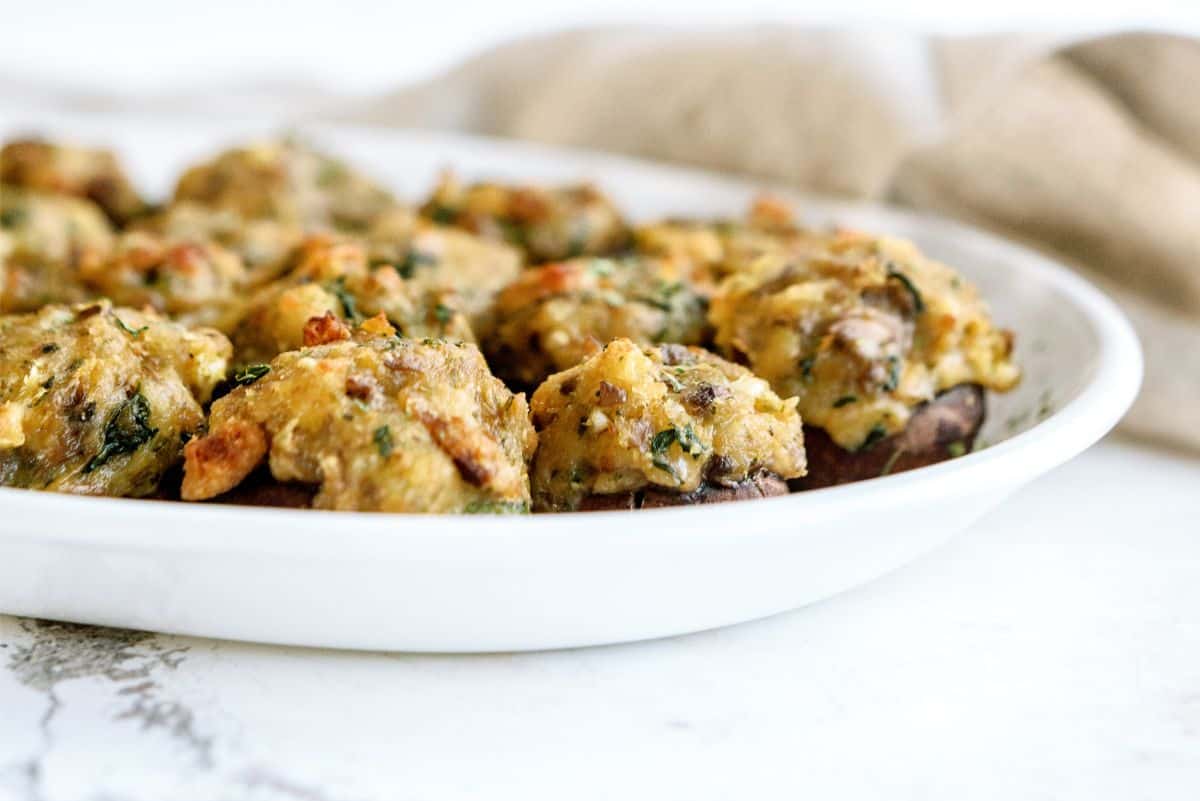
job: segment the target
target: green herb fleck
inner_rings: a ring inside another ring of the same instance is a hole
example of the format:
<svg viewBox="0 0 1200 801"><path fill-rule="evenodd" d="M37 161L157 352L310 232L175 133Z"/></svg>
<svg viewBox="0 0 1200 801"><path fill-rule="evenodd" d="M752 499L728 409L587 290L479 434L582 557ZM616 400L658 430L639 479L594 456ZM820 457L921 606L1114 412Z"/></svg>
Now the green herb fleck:
<svg viewBox="0 0 1200 801"><path fill-rule="evenodd" d="M388 458L393 451L394 445L389 425L384 425L375 429L373 433L372 440L381 457Z"/></svg>
<svg viewBox="0 0 1200 801"><path fill-rule="evenodd" d="M155 436L159 431L150 426L151 406L139 390L135 395L122 404L110 417L103 431L103 441L100 451L88 461L83 470L85 475L106 464L112 457L132 453Z"/></svg>
<svg viewBox="0 0 1200 801"><path fill-rule="evenodd" d="M918 314L925 310L925 306L922 295L910 278L898 270L893 266L889 265L887 273L888 278L897 280L902 284L912 298L914 309Z"/></svg>
<svg viewBox="0 0 1200 801"><path fill-rule="evenodd" d="M416 250L411 250L406 253L403 261L397 266L397 271L404 279L412 278L418 266L429 266L437 264L437 257L431 254Z"/></svg>
<svg viewBox="0 0 1200 801"><path fill-rule="evenodd" d="M449 323L452 318L454 313L451 308L441 303L438 303L435 308L435 316L438 321L443 327Z"/></svg>
<svg viewBox="0 0 1200 801"><path fill-rule="evenodd" d="M524 501L510 501L476 500L467 504L464 510L465 514L493 514L497 515L516 514L528 514L530 505Z"/></svg>
<svg viewBox="0 0 1200 801"><path fill-rule="evenodd" d="M663 382L669 386L674 392L681 392L683 389L683 384L676 378L666 371L663 371L660 376Z"/></svg>
<svg viewBox="0 0 1200 801"><path fill-rule="evenodd" d="M881 424L876 424L868 433L863 442L857 450L862 451L868 450L872 447L879 441L886 437L887 433L885 428Z"/></svg>
<svg viewBox="0 0 1200 801"><path fill-rule="evenodd" d="M250 364L237 369L234 373L232 379L235 385L242 386L246 386L254 383L269 373L271 368L266 364Z"/></svg>
<svg viewBox="0 0 1200 801"><path fill-rule="evenodd" d="M706 450L706 446L698 439L690 422L682 430L676 429L676 438L679 443L681 448L690 455L694 457L698 456Z"/></svg>
<svg viewBox="0 0 1200 801"><path fill-rule="evenodd" d="M607 277L612 275L614 271L614 266L611 261L603 259L593 259L589 265L589 271L594 275L598 277Z"/></svg>
<svg viewBox="0 0 1200 801"><path fill-rule="evenodd" d="M966 444L962 441L955 441L950 443L946 447L946 451L951 457L955 458L963 456L966 452Z"/></svg>
<svg viewBox="0 0 1200 801"><path fill-rule="evenodd" d="M883 390L889 392L894 391L899 385L901 374L901 361L899 357L895 356L889 356L888 359L889 370L887 379L882 386Z"/></svg>
<svg viewBox="0 0 1200 801"><path fill-rule="evenodd" d="M801 377L803 381L807 382L811 380L812 376L812 369L815 363L815 356L809 356L800 360L799 365L801 372Z"/></svg>
<svg viewBox="0 0 1200 801"><path fill-rule="evenodd" d="M436 205L430 210L429 215L432 220L436 223L447 225L454 223L457 217L456 211L449 207L441 205Z"/></svg>
<svg viewBox="0 0 1200 801"><path fill-rule="evenodd" d="M330 292L335 295L343 309L344 316L356 323L362 322L362 318L357 308L357 304L355 298L347 289L345 285L345 276L339 276L337 279L327 284L326 289Z"/></svg>
<svg viewBox="0 0 1200 801"><path fill-rule="evenodd" d="M854 403L858 400L856 396L852 395L847 395L839 398L833 402L833 408L840 408L850 404Z"/></svg>
<svg viewBox="0 0 1200 801"><path fill-rule="evenodd" d="M651 442L651 456L653 465L674 477L679 478L673 466L665 459L666 452L678 437L676 428L669 428L655 434Z"/></svg>
<svg viewBox="0 0 1200 801"><path fill-rule="evenodd" d="M0 227L11 228L16 226L23 222L27 215L25 209L19 206L15 206L0 211Z"/></svg>
<svg viewBox="0 0 1200 801"><path fill-rule="evenodd" d="M145 331L150 327L147 324L136 329L130 327L118 316L114 314L112 317L118 327L131 336L135 338Z"/></svg>

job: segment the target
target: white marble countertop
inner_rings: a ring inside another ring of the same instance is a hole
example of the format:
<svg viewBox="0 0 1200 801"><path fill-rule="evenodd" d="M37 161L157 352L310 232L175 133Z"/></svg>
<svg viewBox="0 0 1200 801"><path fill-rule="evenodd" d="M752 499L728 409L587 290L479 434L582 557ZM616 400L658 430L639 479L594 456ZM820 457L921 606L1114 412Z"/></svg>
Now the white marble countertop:
<svg viewBox="0 0 1200 801"><path fill-rule="evenodd" d="M1111 439L1035 484L954 543L876 583L803 610L724 630L634 645L523 655L429 656L288 649L144 634L0 617L0 800L28 801L455 799L842 799L1194 799L1200 796L1200 461Z"/></svg>

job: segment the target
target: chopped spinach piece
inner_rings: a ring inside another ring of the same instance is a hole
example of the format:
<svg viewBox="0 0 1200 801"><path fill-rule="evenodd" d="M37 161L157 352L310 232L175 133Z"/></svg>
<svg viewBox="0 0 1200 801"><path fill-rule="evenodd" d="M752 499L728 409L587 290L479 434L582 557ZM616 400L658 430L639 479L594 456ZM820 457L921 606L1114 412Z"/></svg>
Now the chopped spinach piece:
<svg viewBox="0 0 1200 801"><path fill-rule="evenodd" d="M429 217L436 223L447 225L454 223L457 218L457 212L453 209L449 207L441 205L436 205L429 211Z"/></svg>
<svg viewBox="0 0 1200 801"><path fill-rule="evenodd" d="M678 477L673 467L665 458L667 450L678 438L676 428L669 428L656 433L651 441L651 449L652 465L668 473L674 477Z"/></svg>
<svg viewBox="0 0 1200 801"><path fill-rule="evenodd" d="M815 361L815 356L809 356L800 360L799 365L801 372L801 377L803 381L807 382L811 380L812 376L812 371Z"/></svg>
<svg viewBox="0 0 1200 801"><path fill-rule="evenodd" d="M373 433L372 440L381 457L386 458L390 456L394 449L394 445L389 425L384 425L375 429Z"/></svg>
<svg viewBox="0 0 1200 801"><path fill-rule="evenodd" d="M0 214L0 227L7 228L17 227L27 216L25 208L15 206L3 210Z"/></svg>
<svg viewBox="0 0 1200 801"><path fill-rule="evenodd" d="M103 441L100 451L88 461L83 470L85 475L106 464L112 457L132 453L144 444L154 438L159 431L150 425L151 410L147 399L138 391L115 411L106 423L103 433Z"/></svg>
<svg viewBox="0 0 1200 801"><path fill-rule="evenodd" d="M858 450L863 451L868 450L872 447L879 441L886 437L887 433L885 428L881 424L876 424L868 433L862 444L859 446Z"/></svg>
<svg viewBox="0 0 1200 801"><path fill-rule="evenodd" d="M835 400L832 404L833 408L840 408L853 403L857 402L858 398L853 395L846 395L848 396L843 396Z"/></svg>
<svg viewBox="0 0 1200 801"><path fill-rule="evenodd" d="M336 296L343 310L345 317L355 323L362 322L362 316L358 310L356 301L354 297L347 289L345 285L345 277L340 275L337 279L327 284L326 289Z"/></svg>
<svg viewBox="0 0 1200 801"><path fill-rule="evenodd" d="M925 310L925 306L922 295L910 278L898 270L893 266L889 264L887 272L887 278L899 281L907 291L912 299L914 310L919 314Z"/></svg>
<svg viewBox="0 0 1200 801"><path fill-rule="evenodd" d="M412 278L415 273L417 267L436 265L438 260L436 256L420 251L414 249L407 252L402 262L397 265L397 272L404 278Z"/></svg>
<svg viewBox="0 0 1200 801"><path fill-rule="evenodd" d="M451 308L441 303L438 303L435 308L434 312L437 320L443 327L449 323L452 318L454 313Z"/></svg>
<svg viewBox="0 0 1200 801"><path fill-rule="evenodd" d="M888 377L882 386L883 391L893 391L898 387L901 375L901 361L899 357L891 355L888 359L889 370Z"/></svg>

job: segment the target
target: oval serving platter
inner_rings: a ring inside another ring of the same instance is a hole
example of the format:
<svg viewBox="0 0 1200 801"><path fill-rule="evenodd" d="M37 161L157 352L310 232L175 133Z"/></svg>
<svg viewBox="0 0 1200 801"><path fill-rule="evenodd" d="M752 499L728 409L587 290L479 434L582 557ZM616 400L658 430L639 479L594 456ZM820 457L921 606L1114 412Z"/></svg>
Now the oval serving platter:
<svg viewBox="0 0 1200 801"><path fill-rule="evenodd" d="M1131 326L1112 302L1081 278L1033 251L947 221L877 205L828 202L747 181L620 157L448 134L305 125L290 130L352 162L409 199L425 194L441 168L451 165L466 177L537 181L596 180L631 218L739 215L764 187L794 201L808 225L839 224L913 239L928 255L953 265L978 285L999 324L1017 331L1017 358L1026 375L1018 390L993 397L977 452L920 470L785 497L704 507L523 517L393 515L252 508L82 497L0 488L0 612L140 629L274 643L347 648L453 652L543 649L629 641L702 630L796 608L879 577L960 532L1027 482L1080 453L1113 427L1131 404L1141 381L1141 353ZM282 130L277 121L39 115L35 118L0 120L2 136L33 132L117 149L143 187L163 196L183 165L241 140Z"/></svg>

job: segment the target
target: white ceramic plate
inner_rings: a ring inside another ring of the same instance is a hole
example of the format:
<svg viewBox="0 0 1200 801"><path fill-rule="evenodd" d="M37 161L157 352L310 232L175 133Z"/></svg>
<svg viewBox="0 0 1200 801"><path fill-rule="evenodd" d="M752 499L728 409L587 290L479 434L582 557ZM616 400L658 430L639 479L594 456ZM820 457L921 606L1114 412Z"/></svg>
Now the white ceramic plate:
<svg viewBox="0 0 1200 801"><path fill-rule="evenodd" d="M775 499L694 508L526 517L442 517L257 509L79 497L0 489L0 612L224 638L333 647L433 651L521 650L619 642L688 632L757 618L821 599L892 570L965 528L1020 486L1081 452L1111 428L1131 404L1140 383L1141 355L1131 327L1112 303L1087 283L1039 254L949 222L877 206L840 204L796 197L808 223L833 222L911 238L930 254L960 268L989 297L996 320L1018 332L1017 357L1027 375L1017 392L991 398L982 451L918 471ZM467 176L535 180L596 179L635 220L665 215L738 215L761 185L620 158L448 135L302 126L301 134L357 164L408 197L421 197L441 167L452 164ZM0 136L32 131L116 147L145 186L164 195L181 166L243 137L275 130L263 122L44 117L0 121Z"/></svg>

